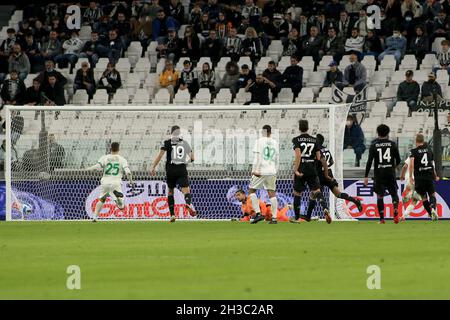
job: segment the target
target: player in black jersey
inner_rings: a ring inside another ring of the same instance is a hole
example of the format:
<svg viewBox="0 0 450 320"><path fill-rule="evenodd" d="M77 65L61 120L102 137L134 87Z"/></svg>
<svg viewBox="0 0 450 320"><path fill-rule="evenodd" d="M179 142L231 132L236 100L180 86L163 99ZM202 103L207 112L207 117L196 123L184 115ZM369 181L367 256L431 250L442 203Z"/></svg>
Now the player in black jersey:
<svg viewBox="0 0 450 320"><path fill-rule="evenodd" d="M437 202L436 199L434 182L439 180L435 170L433 153L425 144L425 140L423 134L418 134L416 137L416 147L410 151L410 158L409 175L411 183L415 186L415 190L420 196L423 201L423 204L427 212L431 212L431 217L433 221L437 221L438 217L436 211Z"/></svg>
<svg viewBox="0 0 450 320"><path fill-rule="evenodd" d="M336 197L342 199L347 200L354 203L358 209L358 211L362 212L362 205L360 200L352 197L346 193L340 191L338 183L334 177L331 168L334 164L334 160L332 156L330 151L324 146L324 136L320 134L317 134L316 137L319 148L321 155L321 161L317 161L317 170L320 184L322 188L326 186ZM324 170L324 160L328 168L327 176Z"/></svg>
<svg viewBox="0 0 450 320"><path fill-rule="evenodd" d="M316 161L320 160L321 156L317 139L307 133L309 129L308 122L307 120L299 120L299 129L301 134L292 140L295 153L294 172L294 207L295 219L291 220L291 222L297 222L301 218L306 221L310 221L312 212L316 201L320 203L323 209L327 223L331 223L331 217L326 202L320 189L320 184L317 172ZM306 215L300 215L301 195L306 188L307 185L311 191L310 198ZM325 161L324 165L328 171L328 169Z"/></svg>
<svg viewBox="0 0 450 320"><path fill-rule="evenodd" d="M398 148L395 142L388 139L390 128L386 125L382 124L377 127L378 138L373 141L369 151L369 155L365 172L364 185L368 186L368 177L373 161L374 163L374 191L377 195L377 203L380 219L380 223L384 225L384 198L386 190L388 191L392 199L394 210L394 222L398 223L399 220L398 213L399 198L397 192L397 186L395 169L399 165L401 161Z"/></svg>
<svg viewBox="0 0 450 320"><path fill-rule="evenodd" d="M170 215L170 221L175 223L175 212L174 208L175 204L174 195L174 190L177 185L180 187L184 195L187 209L191 216L195 216L197 214L192 204L192 197L190 192L188 174L186 165L188 162L188 157L192 163L194 160L194 155L189 144L180 137L180 126L173 126L171 129L171 138L162 142L160 152L153 162L150 171L150 172L153 177L156 173L156 168L165 153L167 154L166 161L166 179L168 187L168 200Z"/></svg>

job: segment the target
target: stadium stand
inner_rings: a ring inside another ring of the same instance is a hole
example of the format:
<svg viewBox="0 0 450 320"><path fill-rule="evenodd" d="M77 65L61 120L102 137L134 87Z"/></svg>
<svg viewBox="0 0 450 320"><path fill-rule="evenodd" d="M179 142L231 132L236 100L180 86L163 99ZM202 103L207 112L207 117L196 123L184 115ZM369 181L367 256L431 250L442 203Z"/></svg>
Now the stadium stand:
<svg viewBox="0 0 450 320"><path fill-rule="evenodd" d="M330 102L332 88L323 85L326 72L330 69L330 62L335 61L342 72L350 64L348 52L344 52L343 46L352 27L368 30L374 28L373 21L367 18L362 23L357 14L350 14L349 30L343 30L343 21L337 21L331 14L336 11L346 11L348 1L323 1L312 4L295 1L237 1L242 12L234 12L228 4L216 0L194 1L161 1L137 1L107 2L99 4L94 11L82 5L82 25L78 35L84 47L75 53L77 62L72 72L69 65L57 65L55 70L61 73L67 103L74 105L86 104L143 105L170 104L243 104L250 100L250 93L243 88L222 86L221 80L226 72L226 64L233 59L240 66L246 64L258 74L262 74L270 61L274 61L281 76L277 79L278 95L272 102L279 104L292 103L305 104ZM423 130L428 139L432 134L432 118L425 113L410 109L407 104L396 100L397 88L404 81L406 70L414 70L414 79L421 87L436 66L436 81L441 86L443 98L450 98L449 76L442 60L443 55L450 61L450 56L442 52L442 41L450 38L450 23L445 24L445 38L441 32L438 17L430 14L417 15L411 23L405 23L403 18L408 11L400 10L405 0L376 0L369 3L381 8L380 29L375 29L375 37L380 40L381 48L375 48L367 38L362 52L357 52L359 59L366 69L366 99L370 100L364 113L357 116L365 134L367 146L375 135L374 127L382 121L392 125L394 134L402 138L405 150L412 145L412 139L406 139L407 133ZM70 34L64 23L64 14L68 3L55 6L37 4L15 9L8 23L0 31L0 78L6 79L14 67L27 75L22 79L26 87L32 86L33 79L43 75L45 61L68 51L62 44L70 40ZM215 91L201 88L192 100L187 90L178 90L178 82L175 87L175 95L172 100L166 88L160 88L159 78L168 59L173 59L176 72L183 70L183 60L193 61L194 74L200 73L203 63L208 62L216 74ZM76 72L84 61L88 61L93 69L95 81L99 81L109 62L113 62L121 77L122 84L115 94L108 94L104 89L97 89L91 100L83 89L74 92L73 83ZM284 72L291 64L290 55L297 55L300 59L299 65L303 70L302 79L303 87L296 100L291 89L283 86L287 76ZM400 29L408 44L398 64L393 54L387 54L380 63L376 57L385 50L385 40L392 35L394 29ZM423 36L428 44L423 59L418 59L414 50L417 40L414 26L425 26L426 32ZM216 30L219 41L218 62L202 53L208 52L207 30ZM34 74L30 72L30 64L8 63L14 56L14 44L20 44L24 57L32 58ZM288 41L288 32L293 28L302 31L304 27L300 22L300 15L307 17L307 32L295 41ZM321 26L317 42L309 34L309 29L319 24L316 17L321 13L325 14L325 28ZM255 53L242 44L252 40L262 48L261 58L253 58ZM195 2L199 2L203 13L210 14L206 25L192 10ZM225 28L215 20L217 12L224 12L228 23ZM184 39L185 29L191 25L196 33L191 40ZM250 26L256 29L258 37L254 39L247 38L246 31ZM337 31L336 39L329 39L326 30L331 27ZM367 1L357 0L355 5L362 10L367 10ZM239 33L236 42L227 36L233 28ZM450 14L450 7L446 1L440 5L440 9ZM118 36L114 41L109 38L109 30L117 30ZM118 22L118 13L125 13L126 24ZM33 45L27 44L25 39L28 34L34 35ZM425 10L430 1L418 1L418 6ZM94 44L91 40L91 33L97 33L100 39ZM324 55L334 47L333 41L337 43L335 55ZM247 20L241 15L243 11L253 13ZM269 18L269 25L259 23L264 16ZM232 45L234 49L232 54L227 54L225 48ZM162 10L166 17L160 20L156 14ZM56 29L52 23L56 18L61 22ZM56 40L51 38L50 31L56 31ZM53 104L43 97L42 104ZM312 47L313 41L321 46ZM353 93L347 87L344 92Z"/></svg>

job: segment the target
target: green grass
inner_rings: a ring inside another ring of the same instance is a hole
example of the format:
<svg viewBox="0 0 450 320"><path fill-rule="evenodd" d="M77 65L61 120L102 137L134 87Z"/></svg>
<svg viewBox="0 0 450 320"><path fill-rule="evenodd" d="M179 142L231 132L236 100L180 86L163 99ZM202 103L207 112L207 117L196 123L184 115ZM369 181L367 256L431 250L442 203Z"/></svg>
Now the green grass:
<svg viewBox="0 0 450 320"><path fill-rule="evenodd" d="M386 225L378 225L374 222L336 223L330 225L320 222L297 225L282 223L278 225L210 222L187 223L137 222L102 222L95 224L87 222L40 222L0 223L0 299L218 299L399 299L403 298L422 299L450 299L450 221L431 222L423 221L409 222L395 225L389 220ZM66 290L66 270L69 265L78 265L81 269L81 290ZM368 275L366 271L369 265L378 265L381 269L381 290L368 290L366 284Z"/></svg>

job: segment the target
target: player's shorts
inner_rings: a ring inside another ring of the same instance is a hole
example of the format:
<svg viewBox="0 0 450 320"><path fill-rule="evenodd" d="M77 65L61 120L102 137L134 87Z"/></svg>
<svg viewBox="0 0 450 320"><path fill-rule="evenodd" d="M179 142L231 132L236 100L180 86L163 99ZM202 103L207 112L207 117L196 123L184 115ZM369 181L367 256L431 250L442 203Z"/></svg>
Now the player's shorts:
<svg viewBox="0 0 450 320"><path fill-rule="evenodd" d="M124 193L122 192L121 183L119 182L102 182L101 185L101 189L100 193L99 198L103 198L106 196L113 196L115 197L114 193L115 191L120 193Z"/></svg>
<svg viewBox="0 0 450 320"><path fill-rule="evenodd" d="M266 190L275 191L276 189L276 176L274 175L270 175L260 176L258 177L253 175L250 182L249 188L257 190L262 189Z"/></svg>
<svg viewBox="0 0 450 320"><path fill-rule="evenodd" d="M316 190L320 188L320 183L319 179L317 175L304 176L298 177L300 176L295 175L294 180L294 191L298 192L299 193L303 192L306 188L306 186L308 186L310 190Z"/></svg>
<svg viewBox="0 0 450 320"><path fill-rule="evenodd" d="M433 180L429 179L422 179L418 178L420 179L415 179L415 191L425 200L427 195L431 195L435 193L435 185Z"/></svg>
<svg viewBox="0 0 450 320"><path fill-rule="evenodd" d="M185 165L169 165L171 166L166 166L166 178L167 184L169 189L174 189L177 185L181 188L184 188L189 186L189 184L188 173Z"/></svg>
<svg viewBox="0 0 450 320"><path fill-rule="evenodd" d="M373 189L376 194L378 195L382 195L384 196L386 190L388 191L391 196L397 193L398 186L397 185L396 179L394 175L382 175L380 176L375 178L374 181L374 185Z"/></svg>
<svg viewBox="0 0 450 320"><path fill-rule="evenodd" d="M328 187L329 190L331 190L334 188L339 186L337 181L334 178L330 170L329 175L331 179L332 180L327 180L323 174L319 174L319 180L321 187Z"/></svg>

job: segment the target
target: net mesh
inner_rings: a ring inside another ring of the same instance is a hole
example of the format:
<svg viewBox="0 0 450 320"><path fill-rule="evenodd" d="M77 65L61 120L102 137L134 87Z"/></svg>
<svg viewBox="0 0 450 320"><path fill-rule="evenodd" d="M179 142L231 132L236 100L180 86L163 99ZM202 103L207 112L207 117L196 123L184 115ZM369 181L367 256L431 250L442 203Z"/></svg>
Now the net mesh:
<svg viewBox="0 0 450 320"><path fill-rule="evenodd" d="M164 219L170 217L167 202L167 186L165 182L164 161L159 164L156 177L149 176L150 165L160 149L161 142L169 137L170 127L176 124L180 126L183 138L190 143L196 157L196 161L188 166L193 202L199 214L195 219L231 219L241 217L240 204L234 198L235 191L241 189L248 190L253 158L252 149L263 125L270 124L273 129L272 136L280 142L280 166L277 178L277 195L280 209L285 207L288 217L293 216L293 211L286 206L293 203L292 190L292 168L294 157L291 139L298 134L298 119L308 119L311 135L322 133L335 158L333 172L341 187L343 180L343 159L342 144L348 105L332 105L320 107L302 106L286 109L272 107L267 110L219 110L215 109L195 110L168 110L164 111L115 109L98 111L68 111L63 108L50 111L39 111L28 108L11 111L10 163L10 189L12 199L11 220L55 220L88 219L92 216L100 189L101 174L85 171L87 167L94 165L101 156L107 154L111 142L120 141L120 154L127 159L137 184L133 190L125 180L122 185L126 207L121 211L110 198L100 213L99 219ZM324 190L326 198L331 200L336 220L350 218L346 203L329 196L329 190ZM187 214L182 193L178 188L175 192L175 211L178 218L194 219ZM302 212L306 211L309 192L304 192L302 200ZM317 206L312 215L319 218L323 217L322 209ZM264 202L270 202L266 192L262 191L257 194Z"/></svg>

